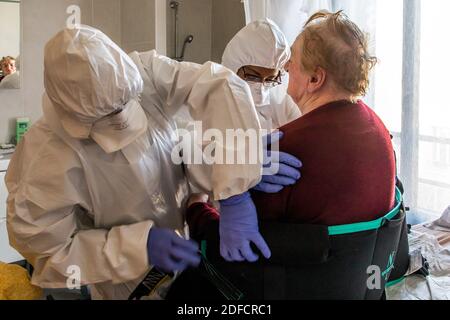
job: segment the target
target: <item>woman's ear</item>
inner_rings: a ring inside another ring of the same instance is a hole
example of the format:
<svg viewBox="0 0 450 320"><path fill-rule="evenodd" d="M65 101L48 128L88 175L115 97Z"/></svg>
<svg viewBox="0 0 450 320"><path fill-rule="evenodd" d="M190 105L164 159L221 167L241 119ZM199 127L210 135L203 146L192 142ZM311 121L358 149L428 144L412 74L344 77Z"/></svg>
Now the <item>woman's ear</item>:
<svg viewBox="0 0 450 320"><path fill-rule="evenodd" d="M308 91L311 93L315 92L321 89L323 86L326 80L327 75L326 71L322 68L318 66L315 72L311 74L309 81L308 87Z"/></svg>

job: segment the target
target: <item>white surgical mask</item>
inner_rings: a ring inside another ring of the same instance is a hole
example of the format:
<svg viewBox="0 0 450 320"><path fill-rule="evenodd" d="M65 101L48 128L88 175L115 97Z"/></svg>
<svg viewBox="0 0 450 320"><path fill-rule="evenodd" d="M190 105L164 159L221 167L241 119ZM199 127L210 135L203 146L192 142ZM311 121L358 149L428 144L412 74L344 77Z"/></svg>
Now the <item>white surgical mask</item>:
<svg viewBox="0 0 450 320"><path fill-rule="evenodd" d="M148 122L145 114L142 108L136 100L132 100L125 106L123 111L115 115L109 116L96 122L93 126L90 134L93 140L107 153L112 153L120 150L127 146L134 141L146 131Z"/></svg>
<svg viewBox="0 0 450 320"><path fill-rule="evenodd" d="M256 107L260 107L268 105L270 105L271 101L270 94L270 88L266 87L261 83L251 82L247 82L250 88L254 102Z"/></svg>

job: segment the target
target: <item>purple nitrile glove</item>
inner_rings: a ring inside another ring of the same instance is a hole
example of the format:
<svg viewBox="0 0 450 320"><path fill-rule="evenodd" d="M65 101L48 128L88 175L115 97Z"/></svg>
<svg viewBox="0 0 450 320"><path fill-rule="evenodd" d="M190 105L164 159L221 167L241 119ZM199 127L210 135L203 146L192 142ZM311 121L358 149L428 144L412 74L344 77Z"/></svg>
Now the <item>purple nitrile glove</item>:
<svg viewBox="0 0 450 320"><path fill-rule="evenodd" d="M260 183L252 190L268 193L277 193L284 189L287 186L293 185L300 179L301 175L299 170L302 166L302 162L294 156L284 152L274 151L268 151L268 146L283 139L283 132L277 131L263 138L264 152L264 167L267 168L274 165L279 165L276 174L268 175L263 175Z"/></svg>
<svg viewBox="0 0 450 320"><path fill-rule="evenodd" d="M247 192L240 195L229 198L229 199L220 201L221 210L219 227L220 235L220 248L221 256L226 260L230 262L236 261L239 262L245 261L254 262L258 260L259 256L253 252L250 246L251 242L259 249L265 258L269 259L271 255L270 249L261 235L258 226L257 211L250 194Z"/></svg>
<svg viewBox="0 0 450 320"><path fill-rule="evenodd" d="M173 230L154 227L150 230L147 242L147 250L150 264L154 266L161 272L168 273L179 271L183 271L189 267L196 267L200 264L201 258L199 250L199 245L195 242L191 240L186 240L177 235Z"/></svg>

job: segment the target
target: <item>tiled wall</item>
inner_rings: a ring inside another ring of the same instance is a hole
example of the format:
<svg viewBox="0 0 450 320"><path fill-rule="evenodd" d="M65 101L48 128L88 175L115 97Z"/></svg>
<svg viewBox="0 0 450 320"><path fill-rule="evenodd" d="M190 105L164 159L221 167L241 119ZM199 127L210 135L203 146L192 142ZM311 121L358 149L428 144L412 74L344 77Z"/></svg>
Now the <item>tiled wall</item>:
<svg viewBox="0 0 450 320"><path fill-rule="evenodd" d="M137 51L147 51L155 48L155 0L120 0L121 9L121 21L122 47L126 52Z"/></svg>
<svg viewBox="0 0 450 320"><path fill-rule="evenodd" d="M216 62L221 63L223 53L227 44L241 28L243 28L245 24L245 15L244 6L241 0L213 0L212 23L212 55L211 60Z"/></svg>
<svg viewBox="0 0 450 320"><path fill-rule="evenodd" d="M194 35L194 40L192 44L188 44L185 54L184 60L199 63L203 63L211 59L212 37L211 29L212 21L212 0L176 0L179 4L178 13L178 49L177 56L181 56L182 46L185 38L189 35ZM175 57L174 42L174 10L169 8L167 11L167 42L168 48L167 53L169 57ZM166 3L170 4L171 0Z"/></svg>
<svg viewBox="0 0 450 320"><path fill-rule="evenodd" d="M245 25L245 20L244 7L241 0L176 0L179 4L178 17L178 49L177 56L181 54L183 42L186 37L191 34L194 36L194 42L188 45L185 55L185 60L193 62L202 63L209 61L221 62L222 53L230 39ZM174 10L169 8L171 0L167 0L167 42L168 48L167 52L169 56L175 57L174 42Z"/></svg>
<svg viewBox="0 0 450 320"><path fill-rule="evenodd" d="M101 30L107 34L113 41L120 45L122 42L122 32L121 23L122 19L121 14L122 0L93 0L93 9L92 16L93 26Z"/></svg>

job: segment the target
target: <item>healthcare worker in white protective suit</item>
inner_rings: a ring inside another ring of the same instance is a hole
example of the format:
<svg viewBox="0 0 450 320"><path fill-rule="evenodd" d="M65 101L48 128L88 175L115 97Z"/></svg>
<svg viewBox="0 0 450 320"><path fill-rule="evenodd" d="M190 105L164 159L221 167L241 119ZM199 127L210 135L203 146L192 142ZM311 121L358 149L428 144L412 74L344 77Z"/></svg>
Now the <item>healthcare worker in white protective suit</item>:
<svg viewBox="0 0 450 320"><path fill-rule="evenodd" d="M181 167L172 161L170 153L179 140L170 116L183 104L189 105L193 116L212 127L258 128L259 124L248 89L239 78L223 67L210 63L203 65L177 63L152 51L144 54L132 53L132 59L100 31L86 26L71 30L66 28L49 41L45 49L45 93L43 99L44 116L31 128L19 145L10 164L6 179L8 191L8 230L11 244L34 266L33 284L46 288L66 288L67 283L90 285L93 299L126 299L152 268L168 273L180 271L199 264L198 244L188 240L183 217L184 203L189 194L186 180ZM246 191L261 180L261 164L245 164L229 166L213 166L212 189L218 200L225 199ZM155 296L163 297L171 279L159 287Z"/></svg>
<svg viewBox="0 0 450 320"><path fill-rule="evenodd" d="M233 71L237 73L239 77L246 81L250 87L262 128L267 130L276 129L299 118L301 113L298 107L287 93L288 76L284 72L284 67L290 57L290 47L286 38L278 26L269 19L251 22L237 33L227 46L222 57L222 64Z"/></svg>
<svg viewBox="0 0 450 320"><path fill-rule="evenodd" d="M222 64L236 73L241 79L245 80L250 89L262 129L269 132L295 120L302 116L299 108L287 93L288 75L283 72L284 68L290 57L290 47L283 33L273 21L266 19L250 23L236 34L226 47L222 59ZM284 179L284 184L272 180L280 177L269 177L254 189L268 193L277 193L285 186L293 184L300 176L299 172L295 172L291 167L298 169L302 163L292 159L289 154L279 153L279 160L281 168L280 172L283 172L290 177ZM211 169L203 165L187 164L187 170L191 177L190 181L193 191L210 190L210 181ZM191 126L192 120L188 113L187 108L182 108L180 113L176 115L177 125L188 131L187 136L191 136L188 140L191 141L195 140L192 136L196 130Z"/></svg>

